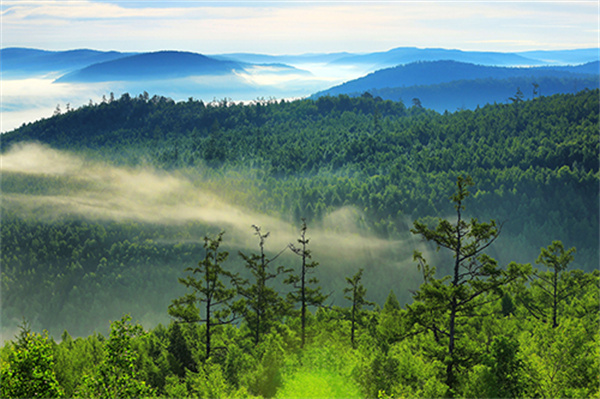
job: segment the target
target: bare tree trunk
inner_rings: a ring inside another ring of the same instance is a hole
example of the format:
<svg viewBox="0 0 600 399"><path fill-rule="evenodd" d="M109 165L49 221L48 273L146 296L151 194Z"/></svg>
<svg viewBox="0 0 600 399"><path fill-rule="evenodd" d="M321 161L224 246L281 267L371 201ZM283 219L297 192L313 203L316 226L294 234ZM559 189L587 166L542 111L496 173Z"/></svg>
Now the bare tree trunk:
<svg viewBox="0 0 600 399"><path fill-rule="evenodd" d="M556 267L555 270L553 277L553 328L555 328L558 326L557 319L558 293L558 267Z"/></svg>
<svg viewBox="0 0 600 399"><path fill-rule="evenodd" d="M305 244L303 244L302 268L301 281L301 325L301 347L303 348L305 344L305 337L306 315L306 300L305 285L306 263L306 259Z"/></svg>

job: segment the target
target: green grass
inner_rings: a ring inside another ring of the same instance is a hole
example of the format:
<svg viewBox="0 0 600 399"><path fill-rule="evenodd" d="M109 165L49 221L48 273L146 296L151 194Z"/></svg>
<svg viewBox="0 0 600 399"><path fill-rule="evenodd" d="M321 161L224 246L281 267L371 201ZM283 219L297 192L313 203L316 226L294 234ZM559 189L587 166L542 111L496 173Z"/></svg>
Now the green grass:
<svg viewBox="0 0 600 399"><path fill-rule="evenodd" d="M316 370L299 370L284 381L282 388L277 393L278 398L361 398L362 396L358 387L351 381L336 373L318 369Z"/></svg>

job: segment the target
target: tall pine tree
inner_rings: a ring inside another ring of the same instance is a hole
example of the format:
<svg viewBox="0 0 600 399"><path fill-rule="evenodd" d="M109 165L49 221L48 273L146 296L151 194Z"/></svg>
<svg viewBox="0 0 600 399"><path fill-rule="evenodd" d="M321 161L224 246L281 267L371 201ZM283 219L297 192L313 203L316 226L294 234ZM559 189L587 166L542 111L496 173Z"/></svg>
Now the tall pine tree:
<svg viewBox="0 0 600 399"><path fill-rule="evenodd" d="M444 358L446 365L446 383L448 387L448 396L453 396L456 392L457 384L456 369L461 363L461 351L457 351L457 344L461 338L460 330L461 324L466 318L475 313L477 308L484 303L501 298L503 286L516 279L528 275L531 266L511 263L506 270L501 269L494 259L485 254L486 249L495 241L500 233L500 229L494 220L487 223L481 223L476 219L464 220L464 202L469 194L468 187L473 185L472 178L459 176L457 180L457 192L451 197L456 213L455 223L440 218L434 230L419 221L414 222L412 232L435 244L438 250L443 247L453 254L452 275L441 278L435 278L435 267L430 267L421 253L415 251L414 257L423 271L425 281L415 295L413 304L408 306L409 314L414 322L426 331L432 331L439 343L447 346L447 352Z"/></svg>
<svg viewBox="0 0 600 399"><path fill-rule="evenodd" d="M278 292L268 285L269 281L276 278L286 271L281 266L274 271L271 270L271 264L283 251L276 256L270 259L265 255L265 241L269 236L269 232L263 234L260 227L253 225L254 233L259 239L259 244L260 252L247 255L240 251L239 255L244 259L246 268L251 272L254 281L251 285L248 280L238 282L238 293L244 298L242 303L243 309L243 316L252 333L253 339L256 346L260 341L262 336L268 332L275 321L279 320L285 313L287 309L285 302L281 297Z"/></svg>
<svg viewBox="0 0 600 399"><path fill-rule="evenodd" d="M213 327L220 325L231 323L235 320L235 314L232 310L231 302L236 295L236 288L227 288L221 278L228 278L233 282L237 281L237 276L223 269L222 264L228 257L228 252L220 252L219 250L224 232L220 232L216 238L204 237L204 247L206 251L204 259L194 268L187 268L186 271L193 273L185 278L178 278L181 283L193 291L173 301L168 310L170 315L175 317L177 321L187 323L204 323L206 327L205 350L205 359L209 358L211 354L211 340L213 332Z"/></svg>
<svg viewBox="0 0 600 399"><path fill-rule="evenodd" d="M320 263L311 260L312 257L311 252L307 247L309 240L306 236L307 227L305 219L302 219L302 225L300 235L298 240L299 247L292 244L289 246L293 253L301 257L301 266L298 274L291 274L284 282L293 286L294 290L288 294L288 298L291 303L300 305L301 327L301 347L305 346L306 326L306 312L308 306L321 306L327 297L321 291L321 286L316 286L319 282L316 277L308 277Z"/></svg>

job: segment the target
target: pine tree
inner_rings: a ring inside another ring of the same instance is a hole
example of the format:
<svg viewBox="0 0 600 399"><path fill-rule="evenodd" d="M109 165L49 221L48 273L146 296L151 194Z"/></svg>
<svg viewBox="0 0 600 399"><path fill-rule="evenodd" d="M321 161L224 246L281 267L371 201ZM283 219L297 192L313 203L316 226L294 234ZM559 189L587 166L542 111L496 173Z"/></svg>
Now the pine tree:
<svg viewBox="0 0 600 399"><path fill-rule="evenodd" d="M181 323L173 323L169 330L169 343L167 347L170 357L171 368L175 374L181 378L185 376L185 370L187 369L193 372L196 372L196 365L193 359L191 351L181 328Z"/></svg>
<svg viewBox="0 0 600 399"><path fill-rule="evenodd" d="M287 310L287 306L276 290L268 286L269 281L276 278L286 271L281 267L277 268L276 271L270 271L271 264L283 251L271 259L267 258L264 247L266 239L269 237L269 232L263 234L260 227L254 225L251 227L255 230L255 234L259 239L259 244L260 252L257 254L246 255L240 251L239 254L245 262L245 266L251 272L254 282L251 286L248 280L238 281L238 293L244 298L243 302L238 303L238 306L243 307L243 315L252 333L253 339L256 345L260 342L261 336L269 331L274 321L280 318Z"/></svg>
<svg viewBox="0 0 600 399"><path fill-rule="evenodd" d="M463 217L464 203L469 194L468 187L473 185L472 178L459 176L457 180L457 192L451 197L456 213L456 223L440 218L434 230L423 223L415 221L412 232L421 236L428 241L432 241L438 248L445 248L453 254L454 260L451 275L439 279L435 278L435 267L430 267L421 253L415 251L414 258L424 273L424 282L414 297L414 303L408 306L409 316L425 331L432 331L437 342L447 345L446 368L446 383L448 387L448 396L454 396L457 385L456 368L461 362L457 350L457 343L460 339L459 331L463 318L475 312L476 308L484 303L501 299L503 286L519 278L525 277L530 272L530 265L519 265L512 262L505 271L499 268L496 261L483 252L497 239L500 229L494 220L487 223L481 223L474 218L467 222Z"/></svg>
<svg viewBox="0 0 600 399"><path fill-rule="evenodd" d="M316 277L309 278L309 276L320 263L311 260L312 256L311 251L306 248L310 240L306 236L307 225L303 217L300 238L296 241L300 244L299 248L290 243L289 248L302 259L301 266L299 274L291 274L284 282L293 286L294 290L288 294L288 300L294 304L300 304L301 326L301 347L305 346L306 314L307 306L321 306L328 297L321 292L321 286L311 287L319 283Z"/></svg>
<svg viewBox="0 0 600 399"><path fill-rule="evenodd" d="M236 289L226 287L221 278L225 277L234 282L239 277L223 269L222 265L228 256L228 252L220 252L219 248L222 242L224 232L220 232L214 240L208 236L204 238L205 257L196 268L187 268L186 271L193 273L185 278L179 278L179 282L194 291L174 301L169 307L169 314L174 317L180 322L189 323L204 323L206 327L205 352L205 359L209 358L211 354L211 340L213 332L213 327L231 323L236 319L231 302L236 295ZM199 275L198 279L193 275ZM203 310L204 315L200 315Z"/></svg>
<svg viewBox="0 0 600 399"><path fill-rule="evenodd" d="M348 287L344 289L345 298L352 302L350 313L351 329L351 342L353 349L355 346L355 331L362 318L363 313L362 306L371 306L375 303L365 300L366 290L361 282L363 270L362 268L351 278L346 277Z"/></svg>
<svg viewBox="0 0 600 399"><path fill-rule="evenodd" d="M562 241L553 241L551 245L546 248L542 248L539 256L536 260L536 263L545 265L552 273L538 273L537 277L541 280L539 286L551 299L552 305L552 325L555 329L558 325L558 310L559 302L563 300L567 294L567 287L559 287L559 283L562 277L562 272L566 270L568 265L574 258L573 253L577 250L573 247L565 251Z"/></svg>

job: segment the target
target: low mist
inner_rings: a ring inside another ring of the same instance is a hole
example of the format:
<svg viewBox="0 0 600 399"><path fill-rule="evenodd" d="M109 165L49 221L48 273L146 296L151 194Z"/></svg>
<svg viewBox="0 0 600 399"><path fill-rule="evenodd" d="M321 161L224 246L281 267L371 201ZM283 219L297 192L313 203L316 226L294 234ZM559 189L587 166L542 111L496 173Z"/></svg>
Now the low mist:
<svg viewBox="0 0 600 399"><path fill-rule="evenodd" d="M18 173L42 176L61 176L78 182L77 189L63 195L39 195L6 193L3 198L8 205L17 206L24 211L44 209L47 218L55 219L65 215L75 215L91 220L133 220L141 222L168 224L180 224L192 221L211 225L228 231L229 240L233 239L235 245L246 246L253 242L250 226L255 225L262 226L267 231L271 231L270 244L276 247L284 246L297 239L299 228L272 216L251 211L251 204L246 208L231 205L226 198L221 198L201 185L202 176L193 183L180 174L140 168L123 168L85 160L75 155L59 151L37 144L26 144L15 147L2 157L2 169L4 173ZM308 228L314 245L320 249L337 248L335 252L353 256L356 251L384 251L403 246L401 242L395 242L367 236L359 226L359 220L364 217L353 207L344 207L326 215L319 230Z"/></svg>
<svg viewBox="0 0 600 399"><path fill-rule="evenodd" d="M223 247L230 251L230 262L243 269L236 250L247 253L258 252L258 240L251 225L260 226L263 233L271 232L265 246L267 256L272 257L283 251L283 255L276 261L288 267L297 267L300 260L285 247L299 239L300 226L293 225L274 216L252 211L252 204L242 207L233 205L204 186L202 172L193 181L177 172L170 173L146 168L125 168L88 160L76 155L56 150L37 144L25 144L13 148L2 156L2 170L4 174L13 174L65 182L60 190L48 190L42 193L16 192L3 192L3 207L24 216L34 215L40 222L61 220L61 218L79 218L94 222L110 221L114 222L131 221L169 226L176 226L191 222L209 226L212 231L226 230ZM409 302L412 290L417 289L422 280L412 257L414 249L428 252L423 243L416 237L406 241L380 239L366 232L363 214L351 207L343 207L325 216L318 226L308 225L307 235L314 260L320 263L316 273L325 291L332 294L330 304L346 306L342 291L346 284L345 277L351 277L360 267L365 269L363 281L368 291L367 298L382 304L392 288L401 302ZM187 237L200 243L204 237ZM173 237L173 244L182 239ZM165 314L167 309L156 309Z"/></svg>
<svg viewBox="0 0 600 399"><path fill-rule="evenodd" d="M54 81L61 76L57 73L23 78L6 76L2 83L2 103L0 109L2 113L0 132L7 132L17 128L24 124L52 116L58 104L64 113L68 102L72 109L89 104L90 100L94 103L101 103L103 94L107 98L112 91L117 98L126 92L135 97L145 91L152 95L158 93L162 96L169 97L176 101L183 101L191 97L206 102L227 98L235 102L246 102L261 98L301 98L363 75L365 71L350 67L330 66L322 64L297 64L300 70L282 73L281 68L274 66L258 66L232 76L199 76L176 79L146 80L140 81L116 81L96 83L58 83Z"/></svg>

